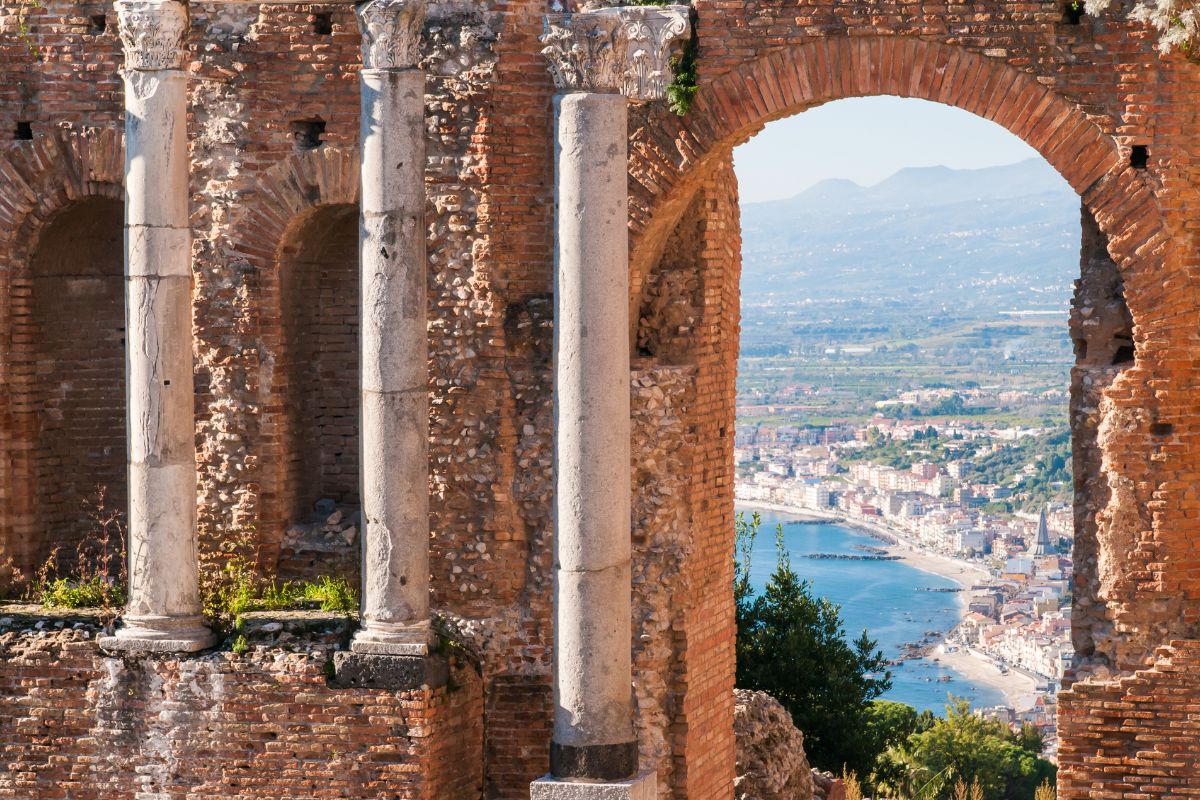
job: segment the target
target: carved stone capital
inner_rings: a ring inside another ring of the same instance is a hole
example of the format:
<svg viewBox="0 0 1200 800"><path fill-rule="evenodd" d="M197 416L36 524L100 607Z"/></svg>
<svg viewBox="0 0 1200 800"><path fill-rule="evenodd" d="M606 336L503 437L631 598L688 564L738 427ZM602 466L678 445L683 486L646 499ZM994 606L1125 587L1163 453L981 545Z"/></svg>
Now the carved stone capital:
<svg viewBox="0 0 1200 800"><path fill-rule="evenodd" d="M174 0L119 0L115 4L119 22L119 32L124 51L126 69L147 71L182 69L185 57L185 45L189 22L188 10L185 3Z"/></svg>
<svg viewBox="0 0 1200 800"><path fill-rule="evenodd" d="M364 69L401 69L415 66L419 58L422 29L426 14L426 0L367 0L357 4L356 11L362 36L362 60Z"/></svg>
<svg viewBox="0 0 1200 800"><path fill-rule="evenodd" d="M690 33L690 12L687 6L630 6L605 8L584 12L548 15L541 39L557 89L566 92L582 91L608 93L620 92L633 101L661 100L674 77L670 64L670 59Z"/></svg>

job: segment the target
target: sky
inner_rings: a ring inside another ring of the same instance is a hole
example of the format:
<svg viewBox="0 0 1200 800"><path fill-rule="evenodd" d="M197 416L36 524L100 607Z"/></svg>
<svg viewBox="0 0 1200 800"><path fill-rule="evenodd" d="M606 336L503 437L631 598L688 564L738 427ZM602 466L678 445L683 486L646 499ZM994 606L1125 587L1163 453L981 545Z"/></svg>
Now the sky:
<svg viewBox="0 0 1200 800"><path fill-rule="evenodd" d="M888 97L867 97L834 101L773 123L734 152L735 170L739 179L741 202L749 203L793 197L821 180L845 177L867 187L880 182L904 167L941 165L959 169L1006 165L1040 155L1001 126L960 109L923 100Z"/></svg>

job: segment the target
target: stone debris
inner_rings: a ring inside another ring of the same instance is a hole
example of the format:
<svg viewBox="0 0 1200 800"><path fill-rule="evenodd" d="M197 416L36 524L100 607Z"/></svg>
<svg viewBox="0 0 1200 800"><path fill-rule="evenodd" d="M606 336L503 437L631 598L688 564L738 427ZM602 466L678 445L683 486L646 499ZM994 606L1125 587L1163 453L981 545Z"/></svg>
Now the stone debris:
<svg viewBox="0 0 1200 800"><path fill-rule="evenodd" d="M339 505L328 499L317 502L314 513L287 528L282 544L278 574L282 580L313 579L319 576L343 577L356 586L360 567L359 540L361 525L361 514L356 506Z"/></svg>
<svg viewBox="0 0 1200 800"><path fill-rule="evenodd" d="M811 774L814 800L844 800L846 794L845 785L842 780L830 772L812 769Z"/></svg>
<svg viewBox="0 0 1200 800"><path fill-rule="evenodd" d="M766 692L736 689L735 694L734 732L736 740L737 768L734 783L736 800L811 800L814 796L814 772L810 767L805 754L803 735L793 724L791 716L779 702Z"/></svg>
<svg viewBox="0 0 1200 800"><path fill-rule="evenodd" d="M288 652L310 652L315 650L330 651L346 647L355 621L351 618L340 613L315 611L284 611L252 612L241 615L240 624L234 636L243 635L247 644L253 648L275 648Z"/></svg>

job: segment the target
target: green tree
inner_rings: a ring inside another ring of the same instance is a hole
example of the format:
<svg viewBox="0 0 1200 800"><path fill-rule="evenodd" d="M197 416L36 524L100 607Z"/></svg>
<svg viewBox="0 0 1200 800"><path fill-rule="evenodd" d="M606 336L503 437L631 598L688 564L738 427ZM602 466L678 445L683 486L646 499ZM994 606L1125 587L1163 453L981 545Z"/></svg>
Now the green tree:
<svg viewBox="0 0 1200 800"><path fill-rule="evenodd" d="M883 757L887 752L901 747L912 736L927 730L935 724L937 717L930 711L919 712L912 706L896 702L876 699L869 704L865 717L866 723L862 731L868 749L878 754L867 784L877 793L881 787L906 785L907 767L900 762Z"/></svg>
<svg viewBox="0 0 1200 800"><path fill-rule="evenodd" d="M864 775L870 773L879 751L873 736L862 735L871 721L872 701L892 686L883 654L865 632L853 642L847 641L838 606L823 598L814 597L809 583L798 578L782 543L782 525L776 529L777 564L761 596L756 596L750 582L751 551L761 520L754 514L749 522L738 515L735 567L735 593L737 626L737 685L742 688L766 691L778 699L804 734L807 755L812 763L839 773L848 768Z"/></svg>
<svg viewBox="0 0 1200 800"><path fill-rule="evenodd" d="M952 699L945 718L938 719L928 730L911 735L903 745L890 751L885 758L898 773L908 772L903 787L894 786L894 791L909 791L922 780L938 780L940 789L935 796L941 800L950 800L954 783L960 781L967 785L978 784L987 800L1030 800L1040 783L1054 780L1054 765L1040 757L1041 737L1029 728L1013 735L1003 724L974 715L967 700Z"/></svg>

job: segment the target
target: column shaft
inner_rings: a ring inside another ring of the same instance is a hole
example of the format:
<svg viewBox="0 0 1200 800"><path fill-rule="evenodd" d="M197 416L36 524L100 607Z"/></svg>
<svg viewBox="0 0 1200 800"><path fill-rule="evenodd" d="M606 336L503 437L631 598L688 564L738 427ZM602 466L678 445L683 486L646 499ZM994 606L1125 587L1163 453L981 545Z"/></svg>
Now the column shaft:
<svg viewBox="0 0 1200 800"><path fill-rule="evenodd" d="M362 627L351 646L358 652L404 655L425 655L430 641L429 598L427 313L424 174L425 156L424 113L425 73L417 68L364 69L361 74L362 197L360 222L362 402L362 496L364 528Z"/></svg>
<svg viewBox="0 0 1200 800"><path fill-rule="evenodd" d="M648 800L657 796L655 765L640 775L632 680L631 493L627 160L628 156L628 101L660 101L672 79L671 55L690 28L688 6L607 7L585 11L548 15L540 41L559 94L555 100L556 247L555 252L555 595L555 719L550 751L550 775L530 783L531 800L605 799Z"/></svg>
<svg viewBox="0 0 1200 800"><path fill-rule="evenodd" d="M179 62L187 18L184 5L169 1L117 3L126 48L125 105L127 392L129 483L129 600L122 629L102 644L115 649L190 651L213 645L213 637L201 617L195 526L196 482L192 348L191 249L186 121L187 80Z"/></svg>
<svg viewBox="0 0 1200 800"><path fill-rule="evenodd" d="M555 450L555 615L556 703L550 770L556 777L619 780L632 778L637 772L637 741L633 726L631 676L630 411L628 319L627 99L619 94L575 93L556 97Z"/></svg>

